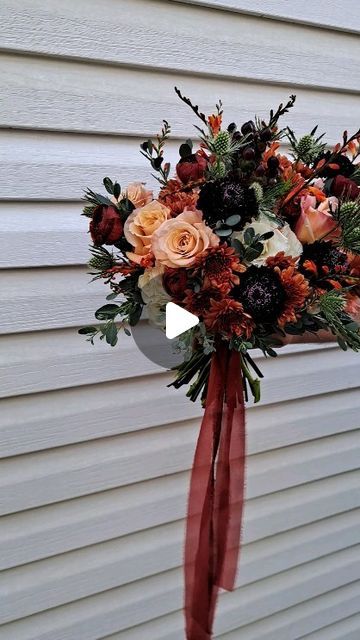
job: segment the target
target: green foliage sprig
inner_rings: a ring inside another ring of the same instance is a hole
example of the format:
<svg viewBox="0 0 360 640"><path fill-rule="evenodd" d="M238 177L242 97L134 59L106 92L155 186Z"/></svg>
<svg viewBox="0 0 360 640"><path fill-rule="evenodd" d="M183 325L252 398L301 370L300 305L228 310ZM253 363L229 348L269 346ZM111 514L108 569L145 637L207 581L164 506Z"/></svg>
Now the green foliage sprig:
<svg viewBox="0 0 360 640"><path fill-rule="evenodd" d="M355 254L360 255L360 200L355 201L346 201L341 204L336 214L341 230L341 234L339 242L340 247L345 250Z"/></svg>
<svg viewBox="0 0 360 640"><path fill-rule="evenodd" d="M324 133L317 137L314 137L318 127L316 126L310 133L303 136L298 140L295 134L290 127L287 127L286 134L292 148L293 156L296 161L300 160L306 164L312 164L316 159L326 148L326 144L321 142L321 141L325 134Z"/></svg>
<svg viewBox="0 0 360 640"><path fill-rule="evenodd" d="M340 347L345 350L349 347L355 351L360 350L360 338L359 325L351 319L345 311L346 299L343 291L336 290L332 290L320 296L319 301L319 305L320 313L331 330L337 337Z"/></svg>
<svg viewBox="0 0 360 640"><path fill-rule="evenodd" d="M169 124L166 120L163 120L163 126L160 133L156 137L156 142L150 139L144 142L140 145L141 153L150 163L152 167L159 175L150 174L164 186L167 184L170 171L170 163L164 163L163 153L165 144L171 132L171 128Z"/></svg>

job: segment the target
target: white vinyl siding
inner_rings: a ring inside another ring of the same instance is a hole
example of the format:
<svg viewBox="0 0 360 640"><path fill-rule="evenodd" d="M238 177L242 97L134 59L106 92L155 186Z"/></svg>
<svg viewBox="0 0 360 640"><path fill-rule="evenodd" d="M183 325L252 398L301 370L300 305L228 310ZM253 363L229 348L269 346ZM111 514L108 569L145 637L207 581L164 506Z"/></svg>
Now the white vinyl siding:
<svg viewBox="0 0 360 640"><path fill-rule="evenodd" d="M147 360L124 335L115 350L98 342L94 348L76 333L78 327L93 321L93 312L105 299L103 283L87 284L87 221L81 217L81 192L87 186L99 190L105 174L125 184L134 179L149 180L149 167L138 152L139 142L156 133L164 117L172 124L173 137L167 154L174 164L180 140L194 135L191 114L173 92L176 84L209 114L218 98L223 100L226 120L239 122L263 114L295 92L298 100L287 120L301 135L319 122L331 144L359 126L360 58L360 6L350 0L303 0L302 4L283 0L192 0L188 2L162 0L3 0L0 7L0 456L0 637L10 640L182 640L182 544L189 473L202 410L185 399L185 393L165 387L172 377ZM248 410L248 454L244 541L236 591L221 594L215 636L225 640L356 640L360 634L360 521L359 358L341 351L334 345L287 347L275 361L256 356L265 375L262 403Z"/></svg>

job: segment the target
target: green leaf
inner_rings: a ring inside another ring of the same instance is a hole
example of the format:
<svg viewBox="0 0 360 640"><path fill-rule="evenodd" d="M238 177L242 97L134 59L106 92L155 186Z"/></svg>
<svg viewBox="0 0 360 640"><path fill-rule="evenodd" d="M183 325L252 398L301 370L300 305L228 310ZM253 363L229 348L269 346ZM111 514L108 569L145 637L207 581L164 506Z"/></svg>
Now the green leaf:
<svg viewBox="0 0 360 640"><path fill-rule="evenodd" d="M245 252L245 248L244 246L238 239L232 238L231 242L231 246L235 249L235 251L241 258L244 256Z"/></svg>
<svg viewBox="0 0 360 640"><path fill-rule="evenodd" d="M106 341L109 345L114 346L116 345L118 338L117 339L118 334L118 330L115 324L111 323L112 324L107 325L106 332L105 337L106 335Z"/></svg>
<svg viewBox="0 0 360 640"><path fill-rule="evenodd" d="M225 220L226 224L232 227L236 225L240 222L241 218L241 216L237 214L229 217Z"/></svg>
<svg viewBox="0 0 360 640"><path fill-rule="evenodd" d="M128 336L130 337L131 335L131 333L127 327L124 327L124 333Z"/></svg>
<svg viewBox="0 0 360 640"><path fill-rule="evenodd" d="M133 311L129 314L129 322L130 326L134 326L139 322L142 312L142 306L137 304Z"/></svg>
<svg viewBox="0 0 360 640"><path fill-rule="evenodd" d="M250 245L251 245L255 235L255 232L253 228L251 227L250 227L246 229L244 233L244 240L245 244Z"/></svg>
<svg viewBox="0 0 360 640"><path fill-rule="evenodd" d="M270 239L272 236L273 238L274 232L272 231L270 231L265 233L261 235L260 234L260 239L263 241Z"/></svg>
<svg viewBox="0 0 360 640"><path fill-rule="evenodd" d="M113 300L117 297L118 297L119 294L115 292L114 292L110 293L110 294L106 296L106 300Z"/></svg>
<svg viewBox="0 0 360 640"><path fill-rule="evenodd" d="M92 326L86 326L88 327L83 327L78 330L78 334L82 335L86 335L93 334L97 333L97 328Z"/></svg>
<svg viewBox="0 0 360 640"><path fill-rule="evenodd" d="M231 235L232 231L232 229L228 228L221 228L219 229L215 229L215 233L220 237L227 237Z"/></svg>
<svg viewBox="0 0 360 640"><path fill-rule="evenodd" d="M343 351L347 351L347 349L348 347L346 342L342 337L338 336L337 335L337 340L340 347Z"/></svg>
<svg viewBox="0 0 360 640"><path fill-rule="evenodd" d="M98 309L95 313L95 317L99 320L107 320L115 318L116 316L119 312L120 308L118 305L112 304L107 304L109 305L105 305Z"/></svg>
<svg viewBox="0 0 360 640"><path fill-rule="evenodd" d="M115 184L113 186L113 194L116 199L118 199L121 193L121 187L119 183L115 182Z"/></svg>
<svg viewBox="0 0 360 640"><path fill-rule="evenodd" d="M191 155L192 153L192 146L186 143L184 143L180 145L179 152L181 158L185 158Z"/></svg>
<svg viewBox="0 0 360 640"><path fill-rule="evenodd" d="M106 190L109 194L113 195L114 193L114 186L112 181L109 177L105 177L103 180L103 183Z"/></svg>
<svg viewBox="0 0 360 640"><path fill-rule="evenodd" d="M261 250L257 249L253 247L249 247L246 251L245 255L245 259L249 262L251 262L257 258L261 255L263 248L261 244Z"/></svg>

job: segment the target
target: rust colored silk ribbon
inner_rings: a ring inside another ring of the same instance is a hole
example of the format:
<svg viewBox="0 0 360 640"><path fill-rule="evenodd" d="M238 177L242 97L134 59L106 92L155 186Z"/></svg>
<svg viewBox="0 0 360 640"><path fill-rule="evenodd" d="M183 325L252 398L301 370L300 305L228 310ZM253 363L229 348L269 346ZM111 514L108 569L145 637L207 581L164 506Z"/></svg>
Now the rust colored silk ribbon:
<svg viewBox="0 0 360 640"><path fill-rule="evenodd" d="M212 628L219 587L231 591L234 587L240 544L244 491L245 461L245 413L240 354L229 350L226 344L222 343L212 357L206 405L196 449L190 482L185 547L185 615L187 640L211 640Z"/></svg>

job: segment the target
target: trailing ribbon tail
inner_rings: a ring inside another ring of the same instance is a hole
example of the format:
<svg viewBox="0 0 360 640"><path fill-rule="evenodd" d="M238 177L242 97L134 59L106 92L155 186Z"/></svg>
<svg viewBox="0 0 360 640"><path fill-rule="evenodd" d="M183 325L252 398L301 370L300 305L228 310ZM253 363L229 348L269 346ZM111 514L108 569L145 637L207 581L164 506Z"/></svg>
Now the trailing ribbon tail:
<svg viewBox="0 0 360 640"><path fill-rule="evenodd" d="M212 357L205 413L202 422L194 459L190 484L185 546L185 612L187 640L211 640L213 623L219 587L231 591L234 587L239 554L244 492L245 462L245 413L240 354L230 350L223 342Z"/></svg>

